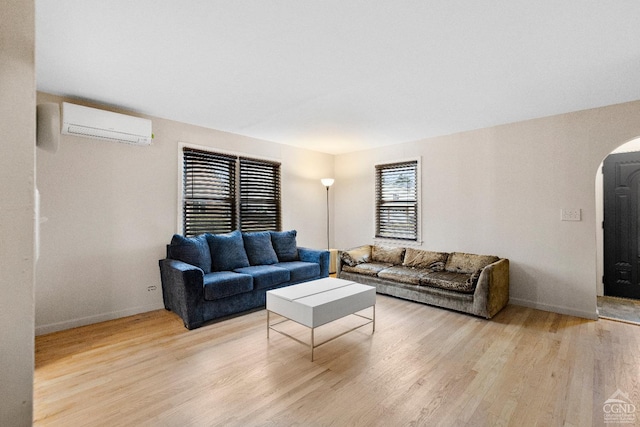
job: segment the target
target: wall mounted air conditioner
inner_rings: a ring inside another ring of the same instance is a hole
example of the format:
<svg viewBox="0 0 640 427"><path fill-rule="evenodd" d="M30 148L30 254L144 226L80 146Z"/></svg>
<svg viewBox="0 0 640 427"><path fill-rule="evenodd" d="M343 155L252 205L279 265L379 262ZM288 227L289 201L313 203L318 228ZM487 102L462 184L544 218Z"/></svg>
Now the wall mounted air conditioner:
<svg viewBox="0 0 640 427"><path fill-rule="evenodd" d="M138 145L150 145L152 137L152 131L151 120L131 116L63 102L62 107L62 124L61 133L71 135Z"/></svg>

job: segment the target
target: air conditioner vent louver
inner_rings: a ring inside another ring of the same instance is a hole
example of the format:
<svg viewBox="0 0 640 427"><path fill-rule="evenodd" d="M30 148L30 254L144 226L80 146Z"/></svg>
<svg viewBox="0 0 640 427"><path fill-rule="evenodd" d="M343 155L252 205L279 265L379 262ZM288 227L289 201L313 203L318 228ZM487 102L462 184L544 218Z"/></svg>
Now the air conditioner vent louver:
<svg viewBox="0 0 640 427"><path fill-rule="evenodd" d="M152 137L151 122L150 120L102 110L68 103L63 103L63 118L62 133L65 134L137 145L150 145Z"/></svg>
<svg viewBox="0 0 640 427"><path fill-rule="evenodd" d="M67 133L73 135L89 137L120 142L125 142L135 144L148 144L147 138L141 138L140 136L109 130L70 125L67 130Z"/></svg>

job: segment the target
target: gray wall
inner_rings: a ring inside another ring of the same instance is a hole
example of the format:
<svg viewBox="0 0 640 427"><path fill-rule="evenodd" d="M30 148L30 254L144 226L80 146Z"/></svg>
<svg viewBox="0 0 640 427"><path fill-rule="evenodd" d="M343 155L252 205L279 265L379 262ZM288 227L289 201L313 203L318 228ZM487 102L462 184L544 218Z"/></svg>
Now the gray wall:
<svg viewBox="0 0 640 427"><path fill-rule="evenodd" d="M0 28L0 139L1 148L0 169L2 176L0 183L1 204L0 209L0 426L30 426L32 422L33 369L34 361L34 187L35 177L34 164L35 142L35 55L34 1L4 0L0 4L0 14L2 21Z"/></svg>

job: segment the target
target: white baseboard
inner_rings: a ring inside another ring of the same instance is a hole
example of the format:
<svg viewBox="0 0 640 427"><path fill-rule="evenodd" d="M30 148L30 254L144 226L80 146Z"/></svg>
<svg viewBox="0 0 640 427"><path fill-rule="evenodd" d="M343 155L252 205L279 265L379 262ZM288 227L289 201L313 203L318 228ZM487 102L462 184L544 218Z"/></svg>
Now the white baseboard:
<svg viewBox="0 0 640 427"><path fill-rule="evenodd" d="M128 309L100 314L76 319L72 319L60 322L53 323L45 325L40 325L35 327L35 335L41 335L77 327L115 319L164 308L163 304L153 304L153 305L133 307Z"/></svg>
<svg viewBox="0 0 640 427"><path fill-rule="evenodd" d="M588 311L576 310L572 308L560 306L545 304L533 301L515 298L510 298L508 303L512 304L545 311L568 315L593 320L598 320L598 313L594 302L594 311L592 312Z"/></svg>

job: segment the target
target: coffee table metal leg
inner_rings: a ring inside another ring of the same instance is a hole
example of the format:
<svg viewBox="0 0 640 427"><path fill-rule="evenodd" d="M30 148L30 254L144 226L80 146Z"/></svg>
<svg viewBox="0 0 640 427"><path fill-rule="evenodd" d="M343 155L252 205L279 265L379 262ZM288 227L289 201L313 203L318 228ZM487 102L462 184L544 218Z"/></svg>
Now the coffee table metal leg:
<svg viewBox="0 0 640 427"><path fill-rule="evenodd" d="M371 317L371 321L373 329L371 331L372 335L376 330L376 306L374 303L371 307L373 308L373 314Z"/></svg>
<svg viewBox="0 0 640 427"><path fill-rule="evenodd" d="M357 313L353 313L351 314L368 320L369 321L343 332L316 345L315 340L315 328L309 327L311 331L311 343L309 344L298 339L291 335L277 329L271 327L270 318L271 311L267 309L267 338L269 338L270 330L271 329L296 341L304 345L311 347L311 361L314 362L314 351L316 347L319 347L346 334L369 324L372 324L372 335L375 331L375 304L371 306L373 311L371 318ZM283 316L284 320L275 322L273 326L292 320Z"/></svg>
<svg viewBox="0 0 640 427"><path fill-rule="evenodd" d="M315 346L314 335L314 328L311 328L311 360L313 363L314 357L314 350Z"/></svg>

